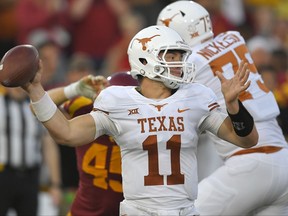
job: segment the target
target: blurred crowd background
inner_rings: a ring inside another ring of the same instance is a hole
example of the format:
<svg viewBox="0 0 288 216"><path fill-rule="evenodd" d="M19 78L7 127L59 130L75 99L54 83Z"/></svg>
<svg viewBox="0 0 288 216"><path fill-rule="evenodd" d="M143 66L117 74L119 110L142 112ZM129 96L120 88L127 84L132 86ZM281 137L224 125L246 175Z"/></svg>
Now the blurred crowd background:
<svg viewBox="0 0 288 216"><path fill-rule="evenodd" d="M37 47L44 66L43 84L47 89L76 81L85 75L90 73L107 76L117 72L129 70L129 65L126 52L129 41L139 30L147 26L155 24L158 14L164 6L175 1L163 0L0 0L0 57L4 55L6 51L16 45L23 44L31 44ZM266 84L274 93L281 110L279 121L285 135L288 139L288 0L195 0L206 8L211 15L213 27L215 35L224 31L231 30L239 31L245 39L259 72ZM64 188L74 191L78 183L75 154L73 149L61 146L62 182ZM67 203L71 203L72 195L67 195Z"/></svg>
<svg viewBox="0 0 288 216"><path fill-rule="evenodd" d="M37 47L45 65L45 70L43 81L48 88L76 80L84 74L78 73L71 73L67 76L68 72L77 69L107 76L119 71L130 70L126 53L128 43L135 33L144 27L155 24L158 14L162 8L173 1L168 0L36 0L0 0L0 56L3 56L6 51L15 45L28 43ZM288 105L287 61L288 39L288 0L196 0L210 12L215 34L228 30L235 30L240 31L246 40L259 71L267 81L267 85L273 90L281 108L285 109ZM288 128L283 121L283 127Z"/></svg>

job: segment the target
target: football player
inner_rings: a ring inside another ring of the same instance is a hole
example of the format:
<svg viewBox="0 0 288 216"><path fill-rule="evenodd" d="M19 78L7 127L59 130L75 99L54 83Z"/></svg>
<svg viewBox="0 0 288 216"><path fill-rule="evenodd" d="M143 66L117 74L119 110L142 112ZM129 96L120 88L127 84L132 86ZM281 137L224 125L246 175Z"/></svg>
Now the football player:
<svg viewBox="0 0 288 216"><path fill-rule="evenodd" d="M250 212L259 215L288 215L288 155L287 144L276 119L279 114L279 109L272 93L265 85L255 66L246 46L244 39L239 32L233 31L224 32L214 37L211 20L208 11L199 4L192 1L178 1L170 4L161 11L157 20L157 25L164 25L176 30L189 45L193 51L189 58L189 62L193 62L197 69L194 81L205 85L211 88L217 96L217 102L220 106L223 113L227 113L225 103L226 97L221 91L221 84L216 75L218 70L227 79L237 75L241 60L246 62L250 71L249 78L250 86L238 96L240 100L253 117L259 136L258 144L250 149L244 149L231 144L208 132L216 146L217 151L225 163L209 176L200 182L196 205L201 215L245 215Z"/></svg>
<svg viewBox="0 0 288 216"><path fill-rule="evenodd" d="M219 71L217 74L222 84L222 91L225 96L226 107L229 115L221 112L214 93L209 88L197 83L193 83L195 68L187 59L191 53L191 49L183 40L177 32L168 27L155 25L144 28L133 37L128 47L128 54L131 71L131 75L139 81L139 87L125 86L110 86L101 91L94 102L92 112L67 120L53 102L41 85L41 64L36 76L33 80L23 86L30 98L32 107L38 119L49 131L56 142L76 147L93 141L100 136L106 134L112 136L120 148L121 154L123 189L124 199L120 204L120 215L197 215L194 205L198 189L196 154L198 139L201 132L208 131L240 147L249 148L255 145L258 141L258 135L253 118L238 99L240 93L248 88L250 84L247 80L249 72L245 63L241 64L237 73L230 79L226 79Z"/></svg>
<svg viewBox="0 0 288 216"><path fill-rule="evenodd" d="M122 186L121 167L121 159L119 146L115 142L111 136L103 135L92 142L85 145L76 147L75 149L77 161L77 167L79 174L79 186L69 212L68 215L72 216L85 215L105 215L109 216L119 215L119 205L123 198ZM109 85L138 86L137 80L133 79L129 72L117 72L110 76L106 79L100 76L95 77L91 76L85 77L79 81L71 84L63 89L62 87L47 91L52 99L54 99L58 106L62 105L63 109L71 118L91 112L93 105L93 98L96 96L91 87L98 85L97 88L101 90L105 87L107 87L107 81L108 80ZM67 95L60 93L68 89L78 86L82 86L75 95L67 97ZM71 100L65 101L70 97L71 97ZM73 97L78 94L80 96Z"/></svg>

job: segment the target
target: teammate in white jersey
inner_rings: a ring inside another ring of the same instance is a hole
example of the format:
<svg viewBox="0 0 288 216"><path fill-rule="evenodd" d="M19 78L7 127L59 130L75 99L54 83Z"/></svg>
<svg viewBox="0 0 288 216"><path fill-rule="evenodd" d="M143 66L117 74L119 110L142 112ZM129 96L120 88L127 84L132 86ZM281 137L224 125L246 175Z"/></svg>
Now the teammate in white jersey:
<svg viewBox="0 0 288 216"><path fill-rule="evenodd" d="M198 198L196 205L201 215L244 215L248 213L258 215L288 215L288 155L287 144L276 119L279 114L279 109L272 93L265 85L255 66L242 37L239 32L233 31L224 32L214 38L209 13L200 5L191 1L177 1L164 8L160 13L157 20L157 25L165 25L177 31L193 50L188 60L196 65L195 81L211 88L216 94L223 113L226 113L225 98L221 91L221 84L216 76L216 71L220 71L227 80L236 74L241 60L247 61L250 72L249 79L251 83L248 89L240 94L239 98L253 117L259 134L259 141L257 145L250 149L245 150L222 140L210 133L219 154L224 160L224 164L208 177L200 182L199 187Z"/></svg>
<svg viewBox="0 0 288 216"><path fill-rule="evenodd" d="M239 93L248 88L250 84L247 80L249 73L247 65L243 63L235 76L228 80L219 73L226 105L229 112L229 116L220 112L216 99L216 95L208 88L201 84L191 83L194 77L194 66L186 62L190 52L190 48L174 30L164 26L150 26L137 33L132 39L128 48L128 53L131 70L131 75L139 80L139 87L128 87L112 86L101 91L94 103L94 110L89 114L67 120L57 108L44 90L40 82L41 71L39 71L33 81L23 87L27 92L32 102L32 107L38 119L43 123L57 143L63 143L73 146L83 145L92 141L104 134L111 135L121 148L124 201L120 204L120 215L127 216L134 215L198 215L193 203L197 196L197 172L196 153L199 134L204 131L208 131L238 146L245 148L253 147L258 142L258 134L252 117L238 100ZM62 91L69 96L74 89L66 89ZM111 187L118 182L108 182Z"/></svg>

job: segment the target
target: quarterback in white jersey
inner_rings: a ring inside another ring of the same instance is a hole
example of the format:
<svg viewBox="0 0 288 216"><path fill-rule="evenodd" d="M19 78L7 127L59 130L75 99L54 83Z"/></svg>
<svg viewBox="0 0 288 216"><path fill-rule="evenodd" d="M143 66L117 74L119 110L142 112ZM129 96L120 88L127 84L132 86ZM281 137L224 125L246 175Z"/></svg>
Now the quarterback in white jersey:
<svg viewBox="0 0 288 216"><path fill-rule="evenodd" d="M177 31L192 48L192 53L189 58L189 62L193 62L196 67L196 73L194 81L210 87L216 94L223 113L226 113L225 100L221 90L221 84L215 72L219 71L228 79L235 75L239 67L239 63L243 60L248 63L250 73L249 77L250 87L240 94L239 98L253 117L259 134L259 140L257 145L250 149L245 149L232 145L210 133L218 153L224 161L223 165L208 177L200 182L198 199L196 205L201 215L244 215L248 213L257 215L288 215L288 156L287 143L277 122L276 118L279 114L279 109L273 94L265 85L252 60L243 38L239 32L233 31L224 32L214 38L209 13L200 5L191 1L177 1L164 8L160 13L157 21L159 25L165 25Z"/></svg>
<svg viewBox="0 0 288 216"><path fill-rule="evenodd" d="M134 87L111 87L102 92L97 98L94 104L95 110L102 110L109 113L109 120L118 127L112 131L112 135L116 142L121 147L122 161L122 165L123 187L125 198L130 201L137 200L138 205L143 206L148 206L153 209L157 209L160 204L166 209L172 209L183 208L191 206L191 201L195 200L197 195L197 187L198 181L196 173L197 173L196 155L198 137L201 132L205 130L210 130L214 133L217 133L218 128L226 116L224 118L216 119L213 126L209 125L204 126L203 121L210 121L212 110L217 109L219 105L216 102L216 98L212 91L200 84L189 84L180 87L172 96L159 101L145 97L138 92ZM95 118L96 122L100 122L103 117L103 112L94 112L90 114ZM104 122L102 127L98 125L97 130L100 135L110 130ZM178 198L174 199L175 194Z"/></svg>
<svg viewBox="0 0 288 216"><path fill-rule="evenodd" d="M222 74L218 73L222 88L228 113L222 113L217 102L215 93L204 85L197 83L192 83L194 76L194 65L187 62L187 58L191 53L190 48L183 40L176 31L164 26L150 26L137 33L132 39L128 48L128 53L131 70L131 75L139 81L139 87L112 86L105 89L99 94L94 103L94 108L91 113L67 120L56 107L42 87L40 80L41 70L37 72L36 78L23 87L29 95L32 102L32 107L38 119L43 123L57 143L64 143L71 146L79 146L92 141L104 134L111 135L121 148L124 201L120 205L120 215L126 216L143 215L183 215L187 216L198 215L194 205L197 194L198 183L196 154L198 138L202 132L208 131L236 145L247 149L255 145L258 140L258 135L253 118L238 99L239 93L249 88L247 64L242 63L236 75L230 79L226 79ZM72 84L72 88L63 88L63 94L72 96L74 89ZM113 181L108 183L110 187L118 183ZM111 167L110 173L113 173L113 165Z"/></svg>

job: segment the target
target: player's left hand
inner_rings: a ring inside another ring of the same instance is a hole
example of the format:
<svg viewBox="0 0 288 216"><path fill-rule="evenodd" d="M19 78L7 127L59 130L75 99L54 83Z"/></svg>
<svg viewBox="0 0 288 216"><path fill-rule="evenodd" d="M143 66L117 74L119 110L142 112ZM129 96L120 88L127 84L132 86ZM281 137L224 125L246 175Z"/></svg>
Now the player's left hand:
<svg viewBox="0 0 288 216"><path fill-rule="evenodd" d="M216 74L219 79L221 83L221 89L227 106L230 107L229 104L234 105L238 107L238 100L240 93L246 90L250 85L251 81L248 81L248 79L250 71L248 68L248 64L243 61L241 61L239 68L233 78L229 79L226 79L221 72L217 71Z"/></svg>

